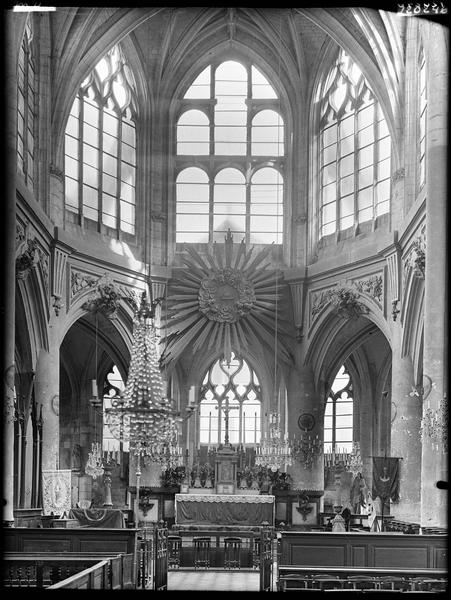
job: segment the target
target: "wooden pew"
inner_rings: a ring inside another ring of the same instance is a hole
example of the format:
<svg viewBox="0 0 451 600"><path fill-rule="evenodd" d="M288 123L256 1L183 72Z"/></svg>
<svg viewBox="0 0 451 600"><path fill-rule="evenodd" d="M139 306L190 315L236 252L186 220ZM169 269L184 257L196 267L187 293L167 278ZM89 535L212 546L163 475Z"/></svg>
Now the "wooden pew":
<svg viewBox="0 0 451 600"><path fill-rule="evenodd" d="M304 532L282 531L279 535L278 581L282 581L286 575L315 573L315 569L324 568L329 574L333 569L342 568L347 577L351 574L361 574L355 569L378 569L379 573L388 569L412 571L417 575L421 570L434 576L433 569L438 569L441 574L446 573L447 565L447 535L422 535L380 532L375 533L347 532Z"/></svg>
<svg viewBox="0 0 451 600"><path fill-rule="evenodd" d="M3 556L3 586L8 587L23 587L46 588L75 575L86 569L102 563L106 565L102 570L104 574L103 583L106 589L135 589L134 572L134 554L94 553L80 552L56 554L50 553L23 553L5 552Z"/></svg>
<svg viewBox="0 0 451 600"><path fill-rule="evenodd" d="M82 589L86 590L91 589L113 589L108 583L108 571L110 561L104 560L68 578L50 586L46 589Z"/></svg>
<svg viewBox="0 0 451 600"><path fill-rule="evenodd" d="M103 557L120 554L133 555L133 586L137 585L138 581L144 581L139 569L143 566L141 559L141 531L137 529L125 529L84 528L80 527L72 529L48 528L3 528L2 533L3 548L4 552L12 552L24 554L37 553L42 556L50 557L52 555L67 558L67 554L82 553L100 553Z"/></svg>
<svg viewBox="0 0 451 600"><path fill-rule="evenodd" d="M370 578L374 580L374 589L380 589L383 583L388 583L389 579L403 579L402 591L414 591L414 586L421 578L432 580L443 581L442 588L447 580L447 570L430 568L424 569L394 568L368 567L306 567L286 566L280 565L278 569L278 576L277 587L278 591L296 591L318 587L316 584L320 582L320 577L328 575L332 578L337 578L337 588L350 590L352 581L350 578Z"/></svg>

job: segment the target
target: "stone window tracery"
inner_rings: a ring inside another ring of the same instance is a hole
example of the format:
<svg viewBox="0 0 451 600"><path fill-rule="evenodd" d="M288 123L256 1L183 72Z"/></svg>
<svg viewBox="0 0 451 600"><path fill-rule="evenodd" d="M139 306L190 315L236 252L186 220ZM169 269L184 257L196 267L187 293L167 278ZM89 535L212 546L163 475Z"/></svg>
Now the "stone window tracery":
<svg viewBox="0 0 451 600"><path fill-rule="evenodd" d="M17 92L18 96L17 113L17 166L18 170L24 177L26 185L32 190L34 186L34 166L35 124L36 117L35 108L36 82L36 73L35 60L33 54L33 37L32 24L30 15L28 15L19 55L18 68L18 87Z"/></svg>
<svg viewBox="0 0 451 600"><path fill-rule="evenodd" d="M208 65L192 82L181 101L176 130L176 162L177 166L176 187L176 242L203 243L215 241L222 242L228 230L248 243L281 244L283 233L283 158L285 154L285 138L284 121L280 109L280 101L273 87L262 73L253 65L232 60L227 60L221 63Z"/></svg>
<svg viewBox="0 0 451 600"><path fill-rule="evenodd" d="M228 413L229 443L234 444L256 444L260 442L261 430L261 390L257 375L246 361L233 353L229 364L223 359L219 359L210 367L205 376L200 390L199 417L199 443L206 445L217 445L225 442L225 422L227 409Z"/></svg>
<svg viewBox="0 0 451 600"><path fill-rule="evenodd" d="M424 184L426 179L425 154L426 156L426 129L427 107L427 96L426 73L426 63L423 48L421 48L419 55L419 79L418 83L419 91L419 130L418 134L419 154L419 184L421 188Z"/></svg>
<svg viewBox="0 0 451 600"><path fill-rule="evenodd" d="M135 121L137 110L135 86L132 73L126 62L119 46L114 46L99 62L82 84L72 106L65 131L65 201L66 215L74 215L75 222L82 216L113 231L135 234L136 143Z"/></svg>
<svg viewBox="0 0 451 600"><path fill-rule="evenodd" d="M318 101L320 105L319 181L320 189L320 215L319 238L335 233L374 219L390 211L391 139L382 110L373 92L360 69L344 51L340 50L339 56L320 90Z"/></svg>

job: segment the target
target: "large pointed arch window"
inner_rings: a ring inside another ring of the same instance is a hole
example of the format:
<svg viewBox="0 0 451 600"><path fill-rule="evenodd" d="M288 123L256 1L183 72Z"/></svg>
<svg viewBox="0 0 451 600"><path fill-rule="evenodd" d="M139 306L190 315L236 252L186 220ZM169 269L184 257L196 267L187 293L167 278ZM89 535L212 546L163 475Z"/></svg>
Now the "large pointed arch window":
<svg viewBox="0 0 451 600"><path fill-rule="evenodd" d="M318 100L320 107L319 179L320 195L319 218L319 238L351 228L376 219L390 210L391 139L381 107L360 69L342 49L338 58L320 90Z"/></svg>
<svg viewBox="0 0 451 600"><path fill-rule="evenodd" d="M257 375L246 361L232 353L232 358L229 365L225 360L220 359L213 363L205 375L200 391L199 414L199 443L205 445L215 445L225 442L226 426L226 419L228 419L228 436L230 444L254 445L260 443L261 429L261 389Z"/></svg>
<svg viewBox="0 0 451 600"><path fill-rule="evenodd" d="M228 229L240 239L257 244L283 243L283 200L284 190L283 161L285 154L285 129L280 100L274 88L256 66L243 61L229 60L206 67L194 80L180 101L176 131L176 242L194 243L223 242Z"/></svg>
<svg viewBox="0 0 451 600"><path fill-rule="evenodd" d="M77 223L94 223L94 228L109 235L135 234L136 143L135 122L137 111L135 84L132 73L124 58L119 46L115 46L99 62L82 84L72 106L65 131L65 199L66 217Z"/></svg>
<svg viewBox="0 0 451 600"><path fill-rule="evenodd" d="M17 110L17 167L19 172L23 175L26 185L32 190L34 186L34 168L35 124L36 120L35 107L36 83L36 73L32 42L33 36L31 19L29 14L26 22L25 29L19 53L18 69Z"/></svg>
<svg viewBox="0 0 451 600"><path fill-rule="evenodd" d="M341 452L351 453L353 449L354 429L354 408L353 389L351 378L343 365L339 370L332 385L326 404L324 419L324 453Z"/></svg>

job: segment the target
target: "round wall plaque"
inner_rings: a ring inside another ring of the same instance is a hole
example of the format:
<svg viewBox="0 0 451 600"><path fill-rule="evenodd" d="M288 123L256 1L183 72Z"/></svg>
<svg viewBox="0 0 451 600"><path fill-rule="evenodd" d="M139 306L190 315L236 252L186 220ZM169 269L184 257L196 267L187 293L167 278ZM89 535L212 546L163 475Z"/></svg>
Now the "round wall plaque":
<svg viewBox="0 0 451 600"><path fill-rule="evenodd" d="M55 415L59 416L59 395L55 394L57 395L54 395L51 401L51 405L52 409L55 414Z"/></svg>
<svg viewBox="0 0 451 600"><path fill-rule="evenodd" d="M313 429L315 425L315 420L314 416L310 413L304 413L299 416L298 421L298 425L301 430L305 431L309 431Z"/></svg>

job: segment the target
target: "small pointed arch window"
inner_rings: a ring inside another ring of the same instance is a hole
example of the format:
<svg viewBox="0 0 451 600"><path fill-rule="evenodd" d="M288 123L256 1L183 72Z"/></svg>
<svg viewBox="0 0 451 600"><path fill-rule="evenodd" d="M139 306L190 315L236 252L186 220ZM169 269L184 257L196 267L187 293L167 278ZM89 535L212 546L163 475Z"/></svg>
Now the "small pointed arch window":
<svg viewBox="0 0 451 600"><path fill-rule="evenodd" d="M228 365L224 359L219 359L212 364L205 375L200 389L199 416L199 443L205 445L215 445L226 443L226 436L231 444L237 444L252 445L260 442L261 432L261 390L258 378L255 372L245 360L232 353L232 359Z"/></svg>
<svg viewBox="0 0 451 600"><path fill-rule="evenodd" d="M136 88L132 72L119 46L114 46L98 63L82 83L70 111L65 134L65 202L66 216L78 224L82 217L93 224L96 229L112 235L135 234L136 142L135 121L137 114Z"/></svg>

